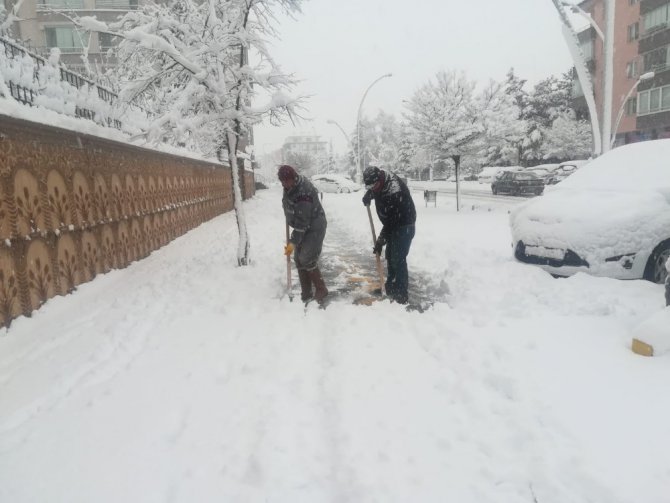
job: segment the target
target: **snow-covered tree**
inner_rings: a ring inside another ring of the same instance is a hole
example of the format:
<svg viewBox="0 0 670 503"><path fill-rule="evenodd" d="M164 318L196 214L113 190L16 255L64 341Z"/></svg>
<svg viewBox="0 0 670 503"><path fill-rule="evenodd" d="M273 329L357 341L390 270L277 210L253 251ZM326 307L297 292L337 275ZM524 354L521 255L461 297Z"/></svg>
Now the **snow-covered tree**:
<svg viewBox="0 0 670 503"><path fill-rule="evenodd" d="M517 141L524 131L524 124L519 119L519 110L514 100L507 92L504 84L491 82L479 92L476 91L476 82L468 80L463 73L451 72L441 72L437 74L435 82L430 82L421 87L408 102L408 112L405 116L410 129L412 138L419 148L428 151L436 160L448 160L451 156L457 154L480 158L490 149L498 148Z"/></svg>
<svg viewBox="0 0 670 503"><path fill-rule="evenodd" d="M365 161L368 164L372 163L386 167L392 170L397 170L398 166L398 145L400 141L400 127L394 115L387 113L383 111L379 111L376 117L372 119L366 117L362 117L360 123L360 136L361 162ZM355 164L355 159L357 144L357 140L353 146L352 156ZM355 130L352 137L357 138Z"/></svg>
<svg viewBox="0 0 670 503"><path fill-rule="evenodd" d="M543 158L548 159L564 160L573 159L585 159L591 156L593 148L592 130L588 121L579 121L575 119L573 111L561 113L553 122L550 128L546 129L544 133L545 140L542 146Z"/></svg>
<svg viewBox="0 0 670 503"><path fill-rule="evenodd" d="M143 135L149 143L168 142L208 156L215 156L232 167L234 202L239 231L238 264L248 264L250 246L245 221L237 167L240 154L240 141L249 135L251 127L266 118L276 125L294 114L299 101L286 95L294 83L293 77L283 73L270 54L267 45L268 39L277 35L275 28L277 10L291 14L299 11L301 0L172 0L165 3L147 3L128 13L115 23L105 24L91 17L80 17L77 22L84 30L108 33L121 39L118 51L119 64L114 73L120 84L120 98L128 102L140 103L152 113L152 122ZM264 103L257 103L263 97Z"/></svg>
<svg viewBox="0 0 670 503"><path fill-rule="evenodd" d="M555 76L551 76L537 83L532 91L528 96L527 105L523 111L522 117L527 123L527 129L522 145L522 159L528 163L538 162L545 158L543 151L543 143L545 139L545 133L558 117L572 110L571 101L572 78L568 72L559 78Z"/></svg>
<svg viewBox="0 0 670 503"><path fill-rule="evenodd" d="M524 119L524 115L528 102L528 94L524 88L526 80L522 79L515 74L512 67L507 73L504 85L504 92L512 99L516 106L516 118L523 127L518 135L510 135L504 143L488 145L479 164L493 166L506 166L519 164L521 159L522 144L528 125Z"/></svg>

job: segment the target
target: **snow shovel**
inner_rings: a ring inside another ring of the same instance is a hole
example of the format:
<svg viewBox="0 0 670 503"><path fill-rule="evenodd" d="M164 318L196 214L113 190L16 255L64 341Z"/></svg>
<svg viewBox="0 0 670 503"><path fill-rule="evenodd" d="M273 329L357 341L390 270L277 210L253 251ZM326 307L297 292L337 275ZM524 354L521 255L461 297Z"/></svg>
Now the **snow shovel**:
<svg viewBox="0 0 670 503"><path fill-rule="evenodd" d="M384 285L383 270L381 262L380 253L375 253L376 261L376 266L379 278L380 284L379 283L381 295L384 295ZM370 204L366 206L370 224L373 242L373 246L375 246L377 239L375 231L374 224L370 208Z"/></svg>
<svg viewBox="0 0 670 503"><path fill-rule="evenodd" d="M291 266L291 256L286 254L287 266L287 291L290 302L292 302L293 298L292 289ZM289 230L289 225L286 221L286 245L288 245L290 241Z"/></svg>

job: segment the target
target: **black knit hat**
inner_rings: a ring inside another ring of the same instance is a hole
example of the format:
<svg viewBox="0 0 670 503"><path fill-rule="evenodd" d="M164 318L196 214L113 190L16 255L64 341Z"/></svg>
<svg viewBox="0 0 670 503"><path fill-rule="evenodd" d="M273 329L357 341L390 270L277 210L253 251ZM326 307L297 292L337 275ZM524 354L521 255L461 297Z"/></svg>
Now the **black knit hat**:
<svg viewBox="0 0 670 503"><path fill-rule="evenodd" d="M288 180L297 178L297 174L295 170L292 166L288 165L281 165L278 170L277 174L280 181Z"/></svg>
<svg viewBox="0 0 670 503"><path fill-rule="evenodd" d="M383 175L382 170L375 166L370 166L365 169L363 176L363 182L366 187L373 186Z"/></svg>

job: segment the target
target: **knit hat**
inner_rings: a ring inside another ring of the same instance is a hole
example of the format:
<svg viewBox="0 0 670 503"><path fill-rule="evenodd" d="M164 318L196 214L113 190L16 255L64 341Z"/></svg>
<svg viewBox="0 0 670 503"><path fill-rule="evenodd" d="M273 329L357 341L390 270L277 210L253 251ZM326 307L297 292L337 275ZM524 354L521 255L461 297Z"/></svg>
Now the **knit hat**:
<svg viewBox="0 0 670 503"><path fill-rule="evenodd" d="M379 168L375 166L370 166L365 169L363 176L363 182L367 189L371 189L380 179L383 179L383 171Z"/></svg>
<svg viewBox="0 0 670 503"><path fill-rule="evenodd" d="M298 175L293 167L289 165L281 165L278 170L277 174L280 181L283 181L291 179L296 179Z"/></svg>

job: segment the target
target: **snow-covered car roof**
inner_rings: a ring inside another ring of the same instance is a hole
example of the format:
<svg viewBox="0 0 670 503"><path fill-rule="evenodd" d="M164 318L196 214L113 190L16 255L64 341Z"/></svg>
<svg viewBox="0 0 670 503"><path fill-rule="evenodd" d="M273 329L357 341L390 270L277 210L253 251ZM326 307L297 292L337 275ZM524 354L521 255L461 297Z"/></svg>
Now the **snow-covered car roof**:
<svg viewBox="0 0 670 503"><path fill-rule="evenodd" d="M608 152L586 164L561 183L561 188L631 191L651 189L669 194L670 188L670 139L661 139L624 145Z"/></svg>

